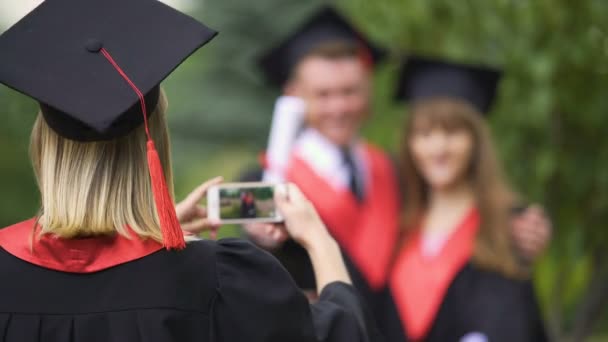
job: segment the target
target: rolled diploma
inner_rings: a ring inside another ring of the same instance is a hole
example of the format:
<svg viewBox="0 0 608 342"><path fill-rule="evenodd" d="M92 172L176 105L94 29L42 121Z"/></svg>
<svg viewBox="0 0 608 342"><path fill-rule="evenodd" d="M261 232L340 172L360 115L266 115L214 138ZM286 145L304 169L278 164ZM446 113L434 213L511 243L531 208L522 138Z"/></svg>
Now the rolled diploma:
<svg viewBox="0 0 608 342"><path fill-rule="evenodd" d="M285 181L285 172L291 157L292 148L297 137L303 126L306 107L304 100L291 96L280 96L275 103L266 153L266 158L267 166L264 172L262 180L265 182L280 183Z"/></svg>

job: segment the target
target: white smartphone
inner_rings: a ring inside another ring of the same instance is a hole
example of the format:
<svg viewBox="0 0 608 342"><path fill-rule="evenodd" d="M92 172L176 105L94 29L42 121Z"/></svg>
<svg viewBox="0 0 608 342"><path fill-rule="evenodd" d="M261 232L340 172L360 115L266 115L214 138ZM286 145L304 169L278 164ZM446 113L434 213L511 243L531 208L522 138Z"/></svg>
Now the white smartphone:
<svg viewBox="0 0 608 342"><path fill-rule="evenodd" d="M274 223L284 221L275 205L274 194L277 188L285 186L282 184L275 184L259 182L248 182L246 183L227 183L214 186L208 189L207 208L209 219L218 221L225 224L261 222L269 222Z"/></svg>

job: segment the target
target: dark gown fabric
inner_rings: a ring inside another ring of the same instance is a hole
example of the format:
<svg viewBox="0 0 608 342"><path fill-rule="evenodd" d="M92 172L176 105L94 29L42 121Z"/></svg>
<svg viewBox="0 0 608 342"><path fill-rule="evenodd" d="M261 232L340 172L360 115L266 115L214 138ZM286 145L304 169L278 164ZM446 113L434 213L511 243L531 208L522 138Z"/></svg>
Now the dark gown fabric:
<svg viewBox="0 0 608 342"><path fill-rule="evenodd" d="M449 287L428 334L424 340L428 342L441 341L465 341L468 336L472 341L509 342L515 341L522 342L542 342L547 340L542 319L531 282L506 278L494 272L482 270L469 262L457 275ZM389 342L402 342L407 341L407 330L400 319L391 291L385 290L386 308L383 316L379 320L380 328ZM473 339L473 336L485 337L485 339Z"/></svg>
<svg viewBox="0 0 608 342"><path fill-rule="evenodd" d="M353 287L339 282L328 285L321 294L318 303L310 305L284 268L269 254L242 240L228 239L217 241L191 241L184 251L169 251L162 249L137 259L101 269L95 272L75 273L37 266L0 248L0 294L0 342L69 342L73 341L94 342L99 341L126 342L249 341L253 342L290 341L323 341L366 342L377 341L377 332ZM57 254L72 255L70 251L56 250Z"/></svg>

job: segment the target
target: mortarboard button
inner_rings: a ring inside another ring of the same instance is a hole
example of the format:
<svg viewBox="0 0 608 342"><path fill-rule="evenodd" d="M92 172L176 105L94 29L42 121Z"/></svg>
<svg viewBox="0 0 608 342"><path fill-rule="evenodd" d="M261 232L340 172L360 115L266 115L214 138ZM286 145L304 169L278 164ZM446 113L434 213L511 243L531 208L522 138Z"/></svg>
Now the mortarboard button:
<svg viewBox="0 0 608 342"><path fill-rule="evenodd" d="M97 39L90 39L87 41L85 46L88 51L92 53L96 53L100 51L101 50L103 46L102 42Z"/></svg>

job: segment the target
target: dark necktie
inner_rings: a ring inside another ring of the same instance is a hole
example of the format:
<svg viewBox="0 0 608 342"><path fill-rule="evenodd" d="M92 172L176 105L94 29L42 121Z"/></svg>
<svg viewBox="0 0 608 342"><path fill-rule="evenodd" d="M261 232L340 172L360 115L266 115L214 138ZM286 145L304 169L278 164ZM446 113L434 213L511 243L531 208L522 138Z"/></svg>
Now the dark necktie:
<svg viewBox="0 0 608 342"><path fill-rule="evenodd" d="M363 192L360 184L358 180L358 172L357 167L352 155L348 149L341 149L344 166L345 165L349 171L350 176L349 183L349 188L352 193L356 198L358 202L361 202L363 198Z"/></svg>

